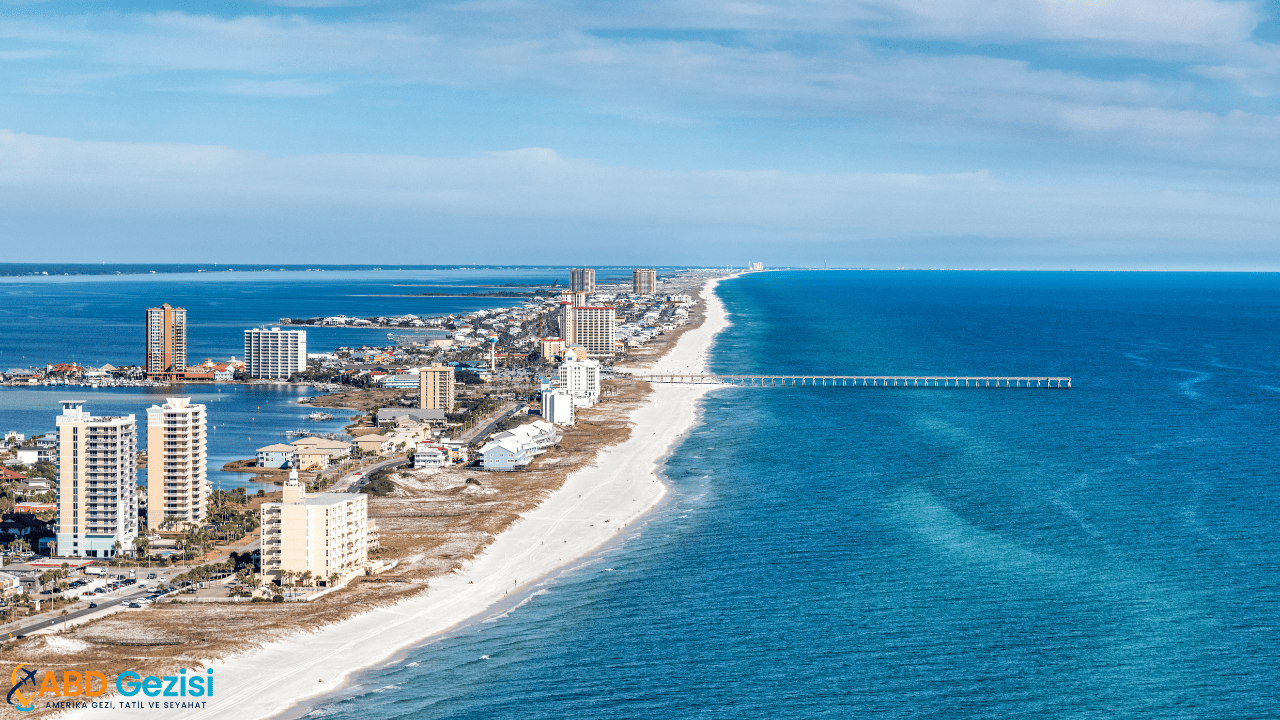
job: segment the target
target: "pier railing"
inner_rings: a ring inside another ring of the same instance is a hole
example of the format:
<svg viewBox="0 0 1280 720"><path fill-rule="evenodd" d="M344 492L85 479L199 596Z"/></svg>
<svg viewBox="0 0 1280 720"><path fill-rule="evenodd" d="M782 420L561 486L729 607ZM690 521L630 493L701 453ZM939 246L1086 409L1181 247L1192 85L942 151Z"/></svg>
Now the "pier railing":
<svg viewBox="0 0 1280 720"><path fill-rule="evenodd" d="M1071 387L1071 377L967 376L869 376L803 375L727 375L705 374L653 374L634 376L639 379L662 383L734 385L739 386L802 386L901 387L959 388L966 387L1067 389Z"/></svg>

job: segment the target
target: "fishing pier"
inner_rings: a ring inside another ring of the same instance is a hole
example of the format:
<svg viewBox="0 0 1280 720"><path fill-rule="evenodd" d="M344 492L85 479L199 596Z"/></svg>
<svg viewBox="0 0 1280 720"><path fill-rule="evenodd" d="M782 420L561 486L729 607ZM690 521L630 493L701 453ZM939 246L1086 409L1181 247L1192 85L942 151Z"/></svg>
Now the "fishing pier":
<svg viewBox="0 0 1280 720"><path fill-rule="evenodd" d="M806 375L726 375L704 374L656 374L652 375L635 375L637 379L660 383L703 384L766 387L776 386L857 387L995 388L1021 388L1066 389L1071 387L1071 377L963 376L884 376Z"/></svg>

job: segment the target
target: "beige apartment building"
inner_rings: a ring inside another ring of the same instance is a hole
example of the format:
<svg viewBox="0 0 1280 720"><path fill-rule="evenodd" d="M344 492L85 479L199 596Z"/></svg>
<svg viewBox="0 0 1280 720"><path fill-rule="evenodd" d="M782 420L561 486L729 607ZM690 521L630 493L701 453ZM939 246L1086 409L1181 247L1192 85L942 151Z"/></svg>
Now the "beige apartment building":
<svg viewBox="0 0 1280 720"><path fill-rule="evenodd" d="M182 308L173 308L166 303L160 307L146 309L146 371L149 376L174 378L186 372L187 326L186 310Z"/></svg>
<svg viewBox="0 0 1280 720"><path fill-rule="evenodd" d="M656 273L656 269L647 269L639 268L633 270L633 291L635 294L646 295L651 294L656 292L657 284Z"/></svg>
<svg viewBox="0 0 1280 720"><path fill-rule="evenodd" d="M352 445L344 442L324 438L304 437L294 441L290 444L295 448L295 468L305 471L312 470L321 470L330 466L334 460L347 456L351 452Z"/></svg>
<svg viewBox="0 0 1280 720"><path fill-rule="evenodd" d="M455 372L453 366L443 365L435 365L419 370L419 389L420 409L438 409L449 413L454 409L455 401Z"/></svg>
<svg viewBox="0 0 1280 720"><path fill-rule="evenodd" d="M563 354L566 346L565 339L558 337L552 337L550 338L539 338L539 351L542 358L547 361L553 360L557 356Z"/></svg>
<svg viewBox="0 0 1280 720"><path fill-rule="evenodd" d="M567 345L581 345L591 357L610 357L615 353L616 323L615 309L610 306L584 306L562 303L560 317L561 336Z"/></svg>
<svg viewBox="0 0 1280 720"><path fill-rule="evenodd" d="M168 519L180 527L186 522L201 523L205 520L210 489L207 477L207 414L205 405L190 404L190 398L168 398L163 406L151 406L147 411L147 482L148 527L155 530Z"/></svg>
<svg viewBox="0 0 1280 720"><path fill-rule="evenodd" d="M63 412L57 418L59 465L58 510L56 537L58 555L65 557L109 558L132 553L138 518L136 475L137 434L135 416L91 416L80 400L62 401Z"/></svg>
<svg viewBox="0 0 1280 720"><path fill-rule="evenodd" d="M264 503L261 508L261 565L263 574L279 578L284 571L300 575L306 572L327 583L333 575L344 576L362 569L367 562L369 550L377 546L376 526L367 519L367 495L360 493L319 493L308 495L304 486L298 482L296 469L284 485L282 502Z"/></svg>

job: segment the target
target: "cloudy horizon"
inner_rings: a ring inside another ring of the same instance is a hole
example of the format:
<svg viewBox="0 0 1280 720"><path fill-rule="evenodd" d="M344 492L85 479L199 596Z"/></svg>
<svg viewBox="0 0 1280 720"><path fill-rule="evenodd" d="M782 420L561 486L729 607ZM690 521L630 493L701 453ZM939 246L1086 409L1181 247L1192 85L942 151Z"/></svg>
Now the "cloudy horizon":
<svg viewBox="0 0 1280 720"><path fill-rule="evenodd" d="M0 184L7 262L249 262L738 264L1020 268L1280 270L1276 171L1280 161L1280 47L1273 3L1178 0L1090 1L638 2L620 6L586 2L327 3L220 3L218 13L192 13L178 3L0 3Z"/></svg>

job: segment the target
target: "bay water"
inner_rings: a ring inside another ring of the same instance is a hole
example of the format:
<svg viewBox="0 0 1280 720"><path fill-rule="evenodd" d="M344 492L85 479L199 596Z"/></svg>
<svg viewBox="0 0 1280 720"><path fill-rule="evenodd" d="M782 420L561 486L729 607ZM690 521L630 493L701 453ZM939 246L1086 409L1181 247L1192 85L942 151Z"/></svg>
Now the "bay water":
<svg viewBox="0 0 1280 720"><path fill-rule="evenodd" d="M423 296L419 293L478 293L499 291L505 286L568 282L566 268L454 268L375 271L194 272L171 272L182 268L167 267L153 276L142 267L129 267L135 274L115 275L58 274L86 272L83 266L44 265L50 276L0 275L0 368L76 362L84 366L142 364L145 357L144 310L165 303L188 310L188 363L243 357L243 330L278 322L281 317L445 315L520 304L517 298ZM62 399L81 399L93 414L135 414L139 425L140 449L145 449L145 409L170 397L188 397L209 407L209 476L214 488L254 487L249 474L222 472L221 467L228 461L253 457L255 448L287 440L284 431L341 432L352 413L333 409L334 421L311 422L304 417L315 410L296 401L316 393L309 387L280 385L180 384L161 387L126 388L52 387L0 387L0 432L16 431L28 436L52 432ZM389 333L403 330L307 327L308 351L325 353L341 346L390 346ZM598 272L599 280L629 278L629 270L615 269Z"/></svg>
<svg viewBox="0 0 1280 720"><path fill-rule="evenodd" d="M665 464L668 499L619 541L535 586L523 597L358 677L343 691L299 710L312 718L847 718L851 717L1262 718L1280 713L1280 490L1277 483L1280 418L1280 277L1247 274L842 272L753 273L719 285L733 324L716 342L714 372L761 373L1072 376L1071 390L959 388L723 388L707 396L702 420Z"/></svg>

